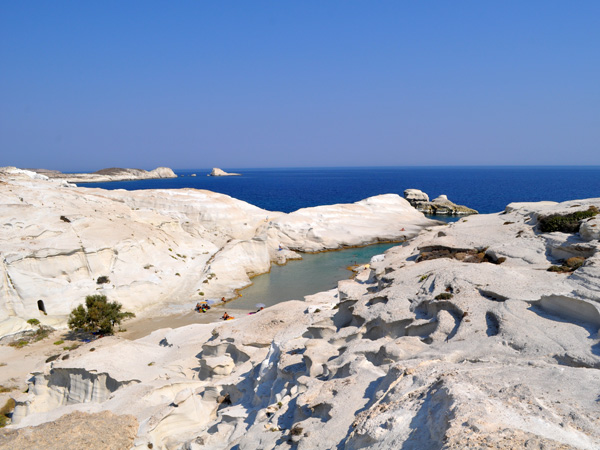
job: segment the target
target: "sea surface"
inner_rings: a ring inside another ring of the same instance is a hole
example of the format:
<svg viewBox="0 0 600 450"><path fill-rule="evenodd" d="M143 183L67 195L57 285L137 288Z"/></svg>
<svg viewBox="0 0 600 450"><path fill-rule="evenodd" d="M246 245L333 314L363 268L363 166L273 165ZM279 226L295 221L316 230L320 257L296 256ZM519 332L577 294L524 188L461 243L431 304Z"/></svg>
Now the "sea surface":
<svg viewBox="0 0 600 450"><path fill-rule="evenodd" d="M354 273L346 268L352 265L366 263L374 256L382 253L398 244L375 244L369 246L312 254L303 254L303 260L291 260L285 266L273 265L270 272L253 278L251 286L241 291L241 297L235 300L232 305L236 308L250 310L257 309L256 305L261 303L266 307L287 300L302 300L304 296L336 288L338 280L349 279Z"/></svg>
<svg viewBox="0 0 600 450"><path fill-rule="evenodd" d="M179 178L101 183L86 183L79 186L129 190L148 189L167 189L188 188L205 189L225 194L271 211L291 212L304 207L341 203L350 203L380 194L395 193L402 196L405 189L413 188L422 190L432 199L445 193L451 201L476 209L481 213L490 213L503 211L506 205L512 202L541 201L561 201L585 198L600 197L600 166L534 167L470 167L389 167L341 168L248 169L222 168L229 172L238 172L243 176L219 177L208 177L211 168L175 170Z"/></svg>

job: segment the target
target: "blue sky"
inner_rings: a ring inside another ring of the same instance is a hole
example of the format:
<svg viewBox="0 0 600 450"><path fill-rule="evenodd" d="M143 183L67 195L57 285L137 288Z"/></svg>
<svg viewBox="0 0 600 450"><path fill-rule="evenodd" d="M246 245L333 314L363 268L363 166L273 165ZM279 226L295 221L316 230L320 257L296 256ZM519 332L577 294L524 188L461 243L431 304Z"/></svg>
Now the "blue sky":
<svg viewBox="0 0 600 450"><path fill-rule="evenodd" d="M151 169L160 165L178 168L308 167L312 166L600 164L600 2L596 1L246 1L0 1L0 166L41 167L69 171L119 166Z"/></svg>

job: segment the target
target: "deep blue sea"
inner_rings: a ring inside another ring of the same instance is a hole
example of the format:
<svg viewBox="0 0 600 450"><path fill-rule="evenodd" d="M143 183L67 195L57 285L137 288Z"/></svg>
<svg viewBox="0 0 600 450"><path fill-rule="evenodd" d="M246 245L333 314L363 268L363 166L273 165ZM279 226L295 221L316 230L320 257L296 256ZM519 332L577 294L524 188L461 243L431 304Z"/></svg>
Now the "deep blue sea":
<svg viewBox="0 0 600 450"><path fill-rule="evenodd" d="M102 183L87 183L80 186L108 189L167 189L188 188L205 189L225 194L271 211L291 212L304 207L338 203L352 203L378 194L395 193L402 196L405 189L414 188L425 191L431 199L445 193L451 201L476 209L481 213L501 212L508 203L519 201L539 201L543 200L560 201L585 198L600 197L600 166L578 167L475 167L464 167L401 167L246 169L224 168L227 172L238 172L243 176L225 177L206 177L211 169L175 170L179 178Z"/></svg>

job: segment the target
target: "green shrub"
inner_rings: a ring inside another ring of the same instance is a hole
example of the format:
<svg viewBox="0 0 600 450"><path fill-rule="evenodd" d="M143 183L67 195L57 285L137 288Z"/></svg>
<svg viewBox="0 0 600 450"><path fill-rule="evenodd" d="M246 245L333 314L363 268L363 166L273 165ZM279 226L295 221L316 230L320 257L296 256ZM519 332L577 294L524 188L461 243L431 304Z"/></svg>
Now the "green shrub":
<svg viewBox="0 0 600 450"><path fill-rule="evenodd" d="M540 218L539 223L541 231L545 233L548 232L553 232L557 231L567 233L575 233L579 231L580 223L581 220L593 217L599 213L598 209L592 206L587 211L579 211L569 214L562 215L556 214Z"/></svg>
<svg viewBox="0 0 600 450"><path fill-rule="evenodd" d="M106 276L101 276L96 280L97 284L105 284L110 282L109 278Z"/></svg>
<svg viewBox="0 0 600 450"><path fill-rule="evenodd" d="M10 397L2 408L0 408L0 428L4 427L9 423L9 419L8 415L12 413L15 407L15 401L11 398Z"/></svg>
<svg viewBox="0 0 600 450"><path fill-rule="evenodd" d="M16 341L14 341L9 343L9 347L10 346L17 348L22 348L29 344L29 340L25 339L20 339Z"/></svg>
<svg viewBox="0 0 600 450"><path fill-rule="evenodd" d="M582 257L571 257L565 261L559 266L554 265L547 269L547 271L561 273L565 273L572 272L576 270L582 266L586 259Z"/></svg>
<svg viewBox="0 0 600 450"><path fill-rule="evenodd" d="M63 341L65 340L61 339L59 340L55 342L54 341L54 345L61 345L65 342Z"/></svg>
<svg viewBox="0 0 600 450"><path fill-rule="evenodd" d="M136 317L134 313L121 311L122 305L117 302L109 302L105 295L91 295L86 297L86 305L80 305L71 312L68 321L69 328L73 330L81 330L89 332L98 332L102 334L114 334L114 325L119 325L124 320L129 318Z"/></svg>
<svg viewBox="0 0 600 450"><path fill-rule="evenodd" d="M453 296L453 294L446 292L438 294L435 298L437 300L448 300L452 298Z"/></svg>
<svg viewBox="0 0 600 450"><path fill-rule="evenodd" d="M34 326L39 325L40 325L40 321L37 319L34 318L27 320L27 323Z"/></svg>

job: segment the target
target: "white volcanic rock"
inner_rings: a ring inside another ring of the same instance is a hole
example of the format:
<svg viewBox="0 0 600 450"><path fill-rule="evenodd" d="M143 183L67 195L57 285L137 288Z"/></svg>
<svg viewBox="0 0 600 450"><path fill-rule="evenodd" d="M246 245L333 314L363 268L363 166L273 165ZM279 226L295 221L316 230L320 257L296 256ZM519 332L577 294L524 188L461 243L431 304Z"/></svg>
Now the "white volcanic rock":
<svg viewBox="0 0 600 450"><path fill-rule="evenodd" d="M570 212L600 205L600 198L549 206L513 208L507 213L476 216L424 232L363 267L356 279L340 281L338 289L309 297L308 302L290 301L270 307L259 313L220 324L190 326L174 330L160 330L134 343L112 338L84 345L65 360L58 358L35 374L28 393L18 398L15 428L36 425L75 411L95 412L106 411L135 416L140 424L134 448L153 448L270 449L280 448L315 449L390 449L540 448L555 449L600 449L600 432L597 400L600 389L600 286L599 241L584 241L578 234L542 233L537 228L537 216L566 210ZM558 247L563 254L587 254L584 264L571 273L547 272L549 265L560 263L553 254Z"/></svg>
<svg viewBox="0 0 600 450"><path fill-rule="evenodd" d="M239 176L242 174L236 173L230 173L226 172L219 168L213 168L212 171L206 176Z"/></svg>
<svg viewBox="0 0 600 450"><path fill-rule="evenodd" d="M269 236L280 241L284 245L294 250L313 251L385 241L404 240L414 236L424 227L439 224L435 221L427 219L406 201L396 194L388 194L369 198L355 203L305 208L286 215L282 215L272 220Z"/></svg>
<svg viewBox="0 0 600 450"><path fill-rule="evenodd" d="M425 193L420 190L416 189L406 189L404 192L404 197L407 201L412 202L412 201L419 202L428 202L429 200L429 196Z"/></svg>
<svg viewBox="0 0 600 450"><path fill-rule="evenodd" d="M598 240L600 239L600 218L592 218L583 222L580 228L579 232L582 238L587 241Z"/></svg>
<svg viewBox="0 0 600 450"><path fill-rule="evenodd" d="M90 294L104 294L139 316L159 314L169 304L187 305L191 309L199 298L236 297L235 290L250 285L250 276L268 271L272 262L282 263L300 256L292 250L313 251L370 243L379 240L400 240L435 222L425 218L397 196L380 196L350 205L339 205L302 210L290 215L270 212L222 194L192 189L127 191L62 187L50 181L35 180L21 174L0 183L0 230L0 337L31 328L25 320L36 317L48 326L65 325L68 313ZM42 302L48 316L38 310L38 301ZM98 284L99 277L108 277L108 283ZM280 244L290 247L279 252Z"/></svg>
<svg viewBox="0 0 600 450"><path fill-rule="evenodd" d="M458 205L450 201L446 195L441 195L430 202L428 195L421 191L416 189L408 189L404 191L404 198L414 207L419 211L427 214L436 215L466 215L477 214L477 211L462 205Z"/></svg>
<svg viewBox="0 0 600 450"><path fill-rule="evenodd" d="M36 169L40 176L52 179L64 180L70 183L101 182L120 181L165 178L174 178L178 176L171 169L166 167L159 167L153 170L147 171L142 169L114 168L103 169L92 173L81 173L67 174L56 171L48 171L41 169Z"/></svg>

